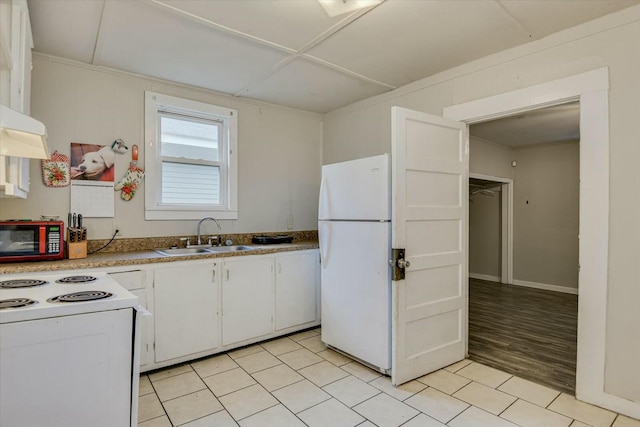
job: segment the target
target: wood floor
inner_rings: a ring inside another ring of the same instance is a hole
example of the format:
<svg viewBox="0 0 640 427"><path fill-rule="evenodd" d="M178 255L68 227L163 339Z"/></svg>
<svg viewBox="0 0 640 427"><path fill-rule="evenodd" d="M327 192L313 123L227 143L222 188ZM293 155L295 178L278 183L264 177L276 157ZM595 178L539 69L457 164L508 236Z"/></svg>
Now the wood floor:
<svg viewBox="0 0 640 427"><path fill-rule="evenodd" d="M476 361L532 381L574 395L575 387L577 316L577 295L542 290L473 279L469 281L469 359Z"/></svg>

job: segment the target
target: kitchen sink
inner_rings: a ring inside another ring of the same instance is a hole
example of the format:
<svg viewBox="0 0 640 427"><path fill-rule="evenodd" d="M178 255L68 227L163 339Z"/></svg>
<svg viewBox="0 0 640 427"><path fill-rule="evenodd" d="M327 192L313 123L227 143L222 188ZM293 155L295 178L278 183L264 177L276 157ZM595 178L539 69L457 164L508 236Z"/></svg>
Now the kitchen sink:
<svg viewBox="0 0 640 427"><path fill-rule="evenodd" d="M161 255L168 256L200 255L216 253L223 253L245 251L258 249L257 247L241 245L234 245L232 246L215 246L180 248L157 248L153 250Z"/></svg>
<svg viewBox="0 0 640 427"><path fill-rule="evenodd" d="M225 252L223 253L230 252L245 251L258 249L257 247L241 245L234 245L230 246L216 246L208 248L210 251L218 253Z"/></svg>
<svg viewBox="0 0 640 427"><path fill-rule="evenodd" d="M161 255L170 256L192 255L207 254L211 254L213 248L195 247L190 248L157 248L153 250Z"/></svg>

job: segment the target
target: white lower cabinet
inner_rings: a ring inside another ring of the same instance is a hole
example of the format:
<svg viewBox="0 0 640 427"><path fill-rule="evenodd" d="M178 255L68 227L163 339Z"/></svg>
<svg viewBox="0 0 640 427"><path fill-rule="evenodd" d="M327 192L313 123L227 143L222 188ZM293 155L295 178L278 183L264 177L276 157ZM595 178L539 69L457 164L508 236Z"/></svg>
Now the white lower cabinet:
<svg viewBox="0 0 640 427"><path fill-rule="evenodd" d="M138 294L141 302L147 296L154 315L155 357L150 356L145 371L185 361L303 329L319 324L319 260L318 249L266 255L247 255L209 260L178 262L152 268L154 288L147 288L148 295Z"/></svg>
<svg viewBox="0 0 640 427"><path fill-rule="evenodd" d="M155 331L155 363L214 349L220 345L219 323L220 319L219 312L220 308L219 289L220 263L209 261L205 263L194 263L187 265L154 269Z"/></svg>
<svg viewBox="0 0 640 427"><path fill-rule="evenodd" d="M275 284L275 329L280 330L315 321L318 317L319 269L319 255L317 250L309 250L311 251L293 252L278 254L275 258L276 267Z"/></svg>
<svg viewBox="0 0 640 427"><path fill-rule="evenodd" d="M226 260L223 265L222 284L222 345L227 345L269 334L273 331L273 255L263 257L246 257Z"/></svg>

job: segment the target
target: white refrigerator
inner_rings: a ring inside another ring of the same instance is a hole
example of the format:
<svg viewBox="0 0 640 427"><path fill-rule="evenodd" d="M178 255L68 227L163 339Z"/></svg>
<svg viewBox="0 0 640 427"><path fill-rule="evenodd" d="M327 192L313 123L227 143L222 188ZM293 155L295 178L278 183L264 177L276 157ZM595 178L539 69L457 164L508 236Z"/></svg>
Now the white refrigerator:
<svg viewBox="0 0 640 427"><path fill-rule="evenodd" d="M321 277L322 341L331 347L356 358L384 373L389 373L391 366L391 270L389 264L391 256L391 191L390 154L377 156L323 166L319 203L318 229L322 268Z"/></svg>

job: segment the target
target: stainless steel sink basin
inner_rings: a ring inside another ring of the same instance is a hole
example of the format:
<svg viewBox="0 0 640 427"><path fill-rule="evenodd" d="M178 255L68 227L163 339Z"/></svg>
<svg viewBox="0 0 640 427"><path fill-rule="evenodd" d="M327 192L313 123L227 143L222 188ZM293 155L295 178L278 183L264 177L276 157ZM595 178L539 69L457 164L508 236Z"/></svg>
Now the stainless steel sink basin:
<svg viewBox="0 0 640 427"><path fill-rule="evenodd" d="M256 247L240 245L234 245L230 246L215 246L207 249L213 252L219 253L222 252L230 252L245 251L259 249Z"/></svg>
<svg viewBox="0 0 640 427"><path fill-rule="evenodd" d="M153 250L161 255L168 256L200 255L216 253L224 253L253 250L258 249L258 247L239 245L235 245L231 246L204 246L184 248L157 248Z"/></svg>
<svg viewBox="0 0 640 427"><path fill-rule="evenodd" d="M212 248L196 247L189 248L157 248L153 250L162 255L169 256L191 255L206 254L212 254Z"/></svg>

